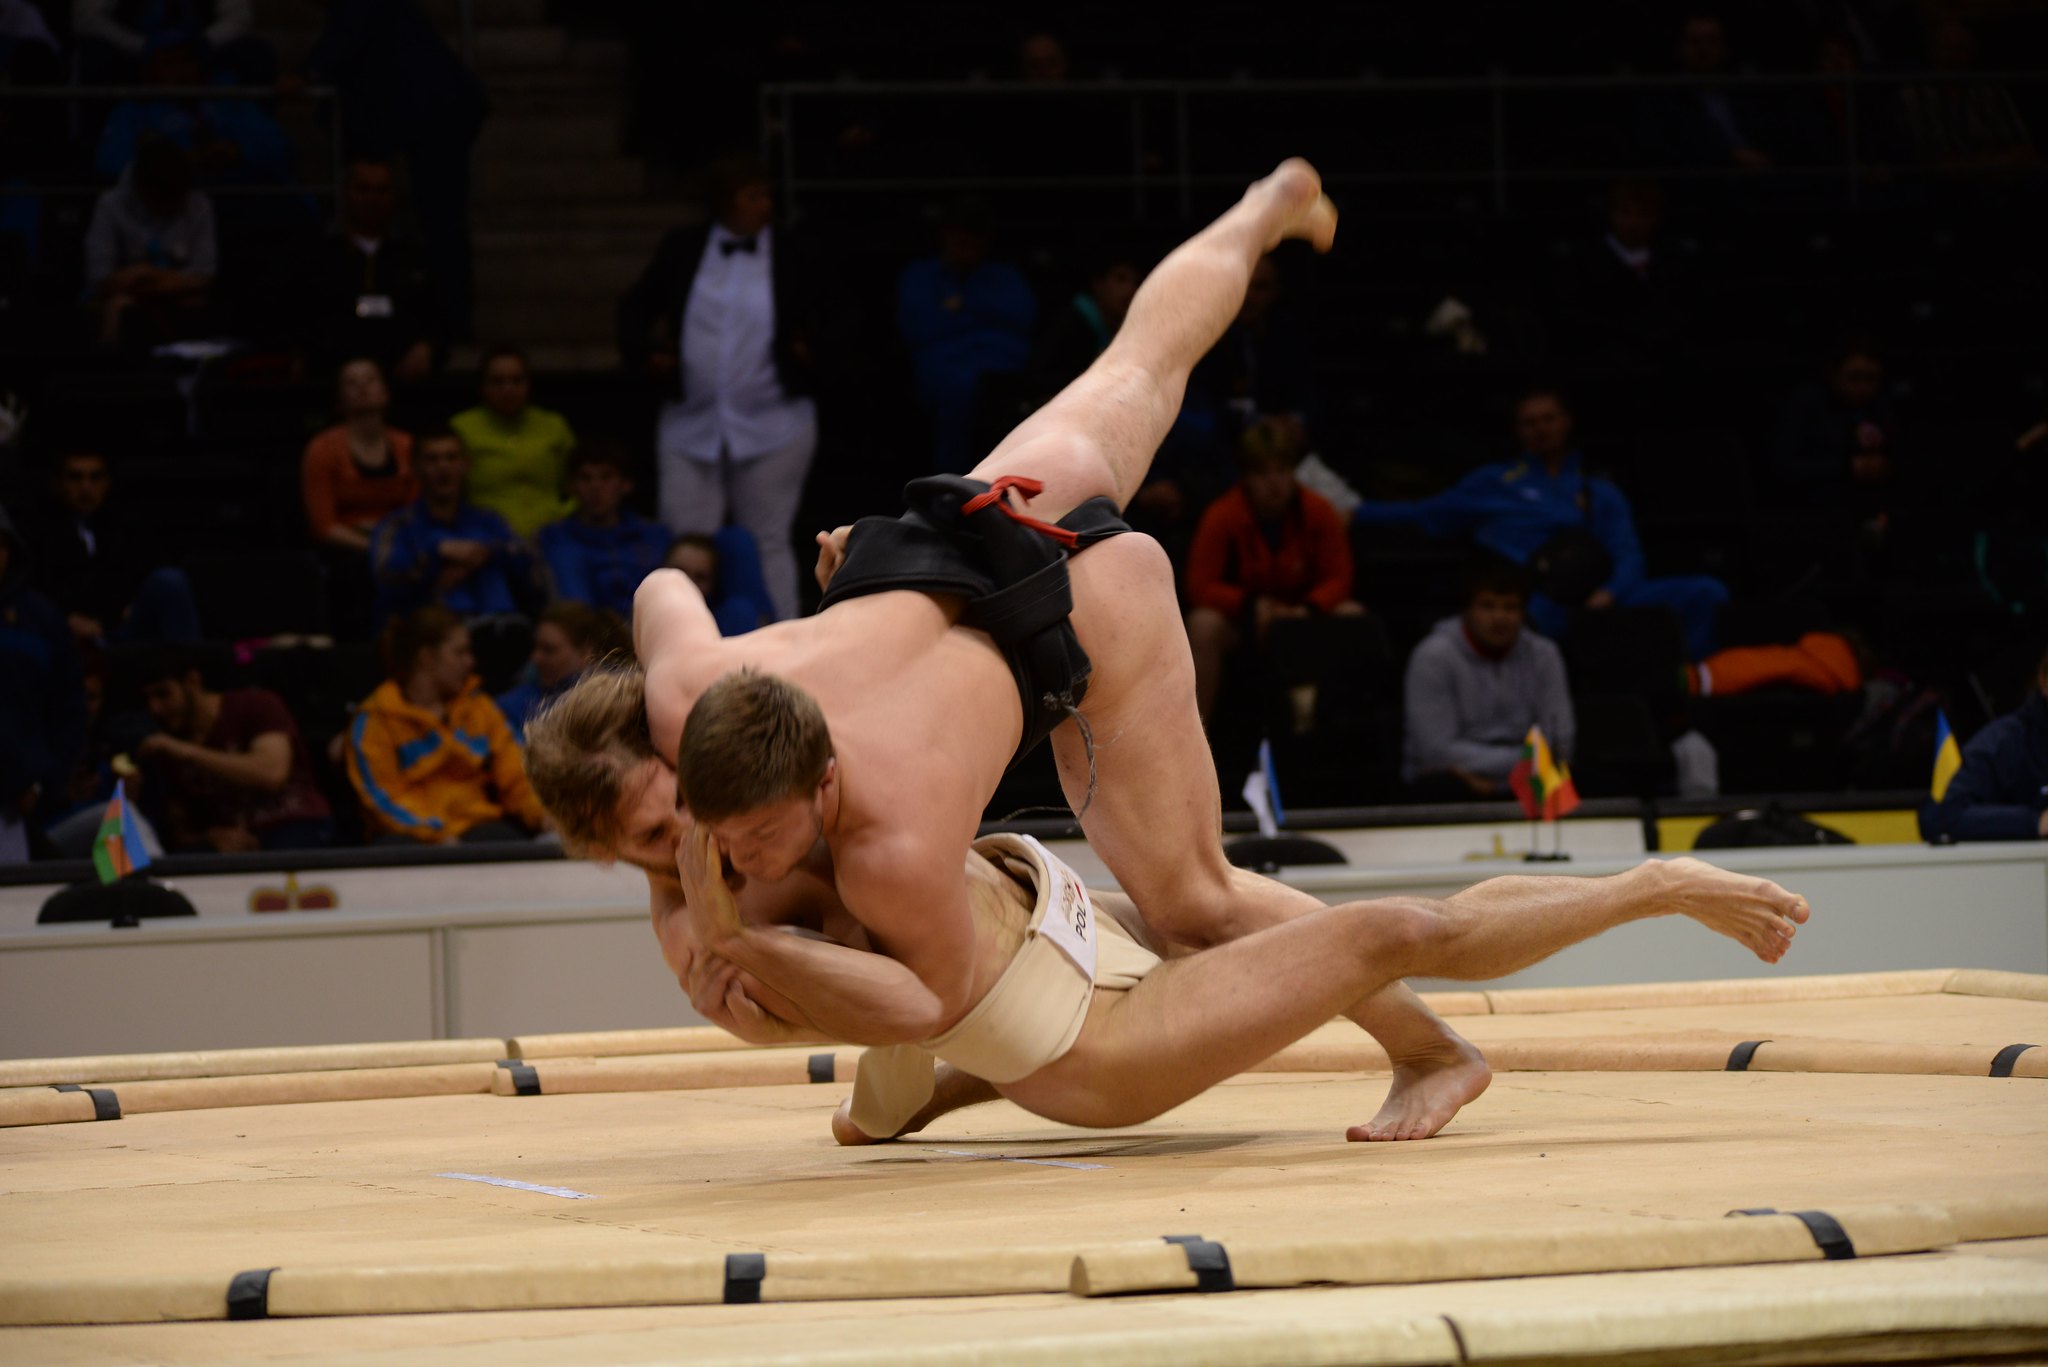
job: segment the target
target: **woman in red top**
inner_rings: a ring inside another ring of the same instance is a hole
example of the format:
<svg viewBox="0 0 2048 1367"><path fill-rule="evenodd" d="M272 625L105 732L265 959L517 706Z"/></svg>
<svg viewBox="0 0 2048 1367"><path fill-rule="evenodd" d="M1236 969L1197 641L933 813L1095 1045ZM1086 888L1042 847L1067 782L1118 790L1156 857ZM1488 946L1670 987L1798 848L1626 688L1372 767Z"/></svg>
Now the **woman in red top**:
<svg viewBox="0 0 2048 1367"><path fill-rule="evenodd" d="M316 544L367 555L370 531L385 516L417 498L418 489L411 465L412 437L384 423L390 397L381 369L376 361L362 358L347 362L338 373L337 406L342 421L311 438L302 458L302 493L309 532Z"/></svg>
<svg viewBox="0 0 2048 1367"><path fill-rule="evenodd" d="M1241 482L1209 507L1195 531L1186 577L1190 612L1188 622L1200 714L1207 721L1220 686L1225 659L1249 638L1261 642L1273 620L1324 614L1355 614L1364 611L1352 598L1353 570L1346 524L1326 498L1300 485L1294 472L1302 452L1298 425L1281 418L1266 418L1249 427L1240 442Z"/></svg>

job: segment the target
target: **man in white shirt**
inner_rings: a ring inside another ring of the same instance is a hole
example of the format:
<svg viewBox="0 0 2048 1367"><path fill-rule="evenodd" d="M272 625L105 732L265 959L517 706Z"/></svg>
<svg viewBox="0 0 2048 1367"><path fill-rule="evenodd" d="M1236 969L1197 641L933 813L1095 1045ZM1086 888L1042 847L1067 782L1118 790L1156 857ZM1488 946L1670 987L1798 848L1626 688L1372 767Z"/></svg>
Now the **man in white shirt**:
<svg viewBox="0 0 2048 1367"><path fill-rule="evenodd" d="M766 582L778 618L796 614L799 570L789 536L818 439L816 409L808 393L808 356L787 241L773 227L774 197L766 172L756 164L734 161L711 168L712 223L669 233L646 271L619 304L620 342L629 367L674 380L657 426L658 502L662 521L675 533L713 533L728 522L745 528L758 543Z"/></svg>

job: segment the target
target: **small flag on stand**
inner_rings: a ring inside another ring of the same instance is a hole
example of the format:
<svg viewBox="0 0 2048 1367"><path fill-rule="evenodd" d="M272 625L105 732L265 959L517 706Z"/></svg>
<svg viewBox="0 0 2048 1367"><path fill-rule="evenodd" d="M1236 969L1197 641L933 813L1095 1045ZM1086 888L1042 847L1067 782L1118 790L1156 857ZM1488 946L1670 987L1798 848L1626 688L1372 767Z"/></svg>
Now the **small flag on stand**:
<svg viewBox="0 0 2048 1367"><path fill-rule="evenodd" d="M1529 820L1554 823L1581 804L1567 766L1556 761L1539 727L1533 725L1526 735L1521 758L1510 773L1509 782Z"/></svg>
<svg viewBox="0 0 2048 1367"><path fill-rule="evenodd" d="M1942 801L1951 782L1961 766L1960 748L1944 712L1938 710L1935 754L1930 787L1932 799L1937 803Z"/></svg>
<svg viewBox="0 0 2048 1367"><path fill-rule="evenodd" d="M151 860L133 810L125 796L125 781L117 780L116 791L104 810L102 821L94 841L92 856L101 883L111 884L149 865Z"/></svg>

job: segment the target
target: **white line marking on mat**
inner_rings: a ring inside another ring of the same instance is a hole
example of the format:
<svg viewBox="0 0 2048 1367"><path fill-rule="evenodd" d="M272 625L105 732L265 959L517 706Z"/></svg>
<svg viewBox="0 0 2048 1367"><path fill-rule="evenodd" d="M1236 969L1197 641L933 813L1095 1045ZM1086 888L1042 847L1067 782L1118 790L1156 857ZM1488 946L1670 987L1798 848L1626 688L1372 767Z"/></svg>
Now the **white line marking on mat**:
<svg viewBox="0 0 2048 1367"><path fill-rule="evenodd" d="M435 1174L440 1177L474 1182L553 1196L565 1199L597 1199L595 1195L563 1187L539 1185L511 1179L482 1175L454 1172Z"/></svg>
<svg viewBox="0 0 2048 1367"><path fill-rule="evenodd" d="M1109 1165L1053 1160L1038 1160L1001 1155L948 1149L928 1149L929 1152L983 1161L997 1161L1076 1170L1106 1170Z"/></svg>

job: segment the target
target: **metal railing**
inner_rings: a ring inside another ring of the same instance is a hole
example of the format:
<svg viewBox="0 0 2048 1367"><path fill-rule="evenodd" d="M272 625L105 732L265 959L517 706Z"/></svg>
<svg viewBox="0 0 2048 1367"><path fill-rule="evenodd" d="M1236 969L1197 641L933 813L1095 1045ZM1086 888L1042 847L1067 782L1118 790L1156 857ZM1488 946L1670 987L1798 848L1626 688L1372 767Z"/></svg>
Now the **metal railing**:
<svg viewBox="0 0 2048 1367"><path fill-rule="evenodd" d="M2048 72L1964 72L1682 76L1527 77L1500 74L1455 78L1320 80L1116 80L1044 84L989 81L794 82L763 85L759 95L760 145L791 212L803 196L855 191L977 191L1052 188L1130 189L1134 214L1140 218L1161 191L1182 217L1191 212L1197 191L1237 187L1264 168L1202 169L1196 128L1199 103L1313 99L1327 106L1427 102L1455 107L1484 141L1484 153L1469 164L1396 168L1324 165L1325 181L1335 185L1448 185L1481 188L1495 213L1507 212L1513 187L1534 184L1602 183L1629 176L1678 181L1800 177L1834 184L1851 204L1860 199L1873 173L1937 173L1951 168L1892 162L1873 152L1873 110L1892 108L1901 89L1946 86L2025 91L2038 103L2048 99ZM812 175L800 161L798 136L833 103L915 109L935 101L953 103L946 115L957 120L974 105L1000 100L1118 102L1123 113L1101 122L1100 146L1129 145L1128 165L1120 171L1061 175ZM1761 170L1670 164L1645 156L1582 166L1531 164L1535 156L1571 148L1545 147L1517 159L1516 118L1531 101L1570 96L1610 102L1617 126L1639 126L1646 98L1698 89L1841 96L1840 155Z"/></svg>
<svg viewBox="0 0 2048 1367"><path fill-rule="evenodd" d="M211 197L309 196L338 200L345 166L338 90L328 86L285 87L255 86L106 85L0 86L0 104L56 103L65 104L71 129L85 127L84 106L96 104L112 105L124 101L246 101L304 100L327 105L329 167L325 179L273 185L243 184L197 186ZM50 197L85 197L97 195L113 185L111 180L67 181L39 181L10 177L0 194L31 194Z"/></svg>

